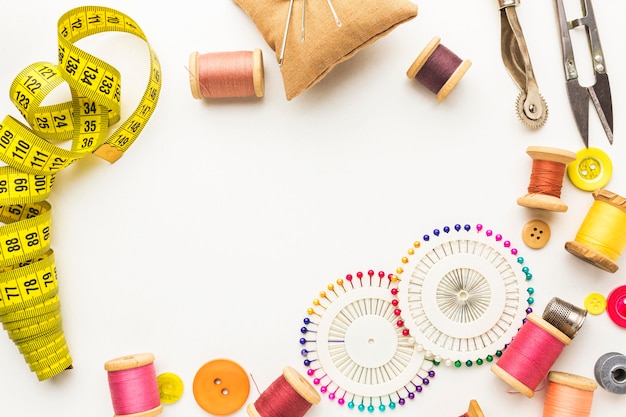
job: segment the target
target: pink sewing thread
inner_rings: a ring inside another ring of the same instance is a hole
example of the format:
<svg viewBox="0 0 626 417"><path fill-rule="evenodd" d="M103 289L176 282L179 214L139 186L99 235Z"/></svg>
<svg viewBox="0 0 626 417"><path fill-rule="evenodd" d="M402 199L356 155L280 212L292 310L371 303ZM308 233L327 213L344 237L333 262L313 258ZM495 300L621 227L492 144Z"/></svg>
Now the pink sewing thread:
<svg viewBox="0 0 626 417"><path fill-rule="evenodd" d="M260 48L252 51L217 52L203 54L194 51L190 56L190 85L193 97L197 99L206 98L227 98L262 97L264 93L264 74L262 54Z"/></svg>
<svg viewBox="0 0 626 417"><path fill-rule="evenodd" d="M547 374L564 349L565 345L562 341L547 331L530 320L527 320L498 361L497 365L526 387L534 391Z"/></svg>
<svg viewBox="0 0 626 417"><path fill-rule="evenodd" d="M156 408L160 406L160 400L159 391L154 364L150 363L142 366L130 369L117 371L108 373L108 381L114 410L116 415L122 416L145 412Z"/></svg>

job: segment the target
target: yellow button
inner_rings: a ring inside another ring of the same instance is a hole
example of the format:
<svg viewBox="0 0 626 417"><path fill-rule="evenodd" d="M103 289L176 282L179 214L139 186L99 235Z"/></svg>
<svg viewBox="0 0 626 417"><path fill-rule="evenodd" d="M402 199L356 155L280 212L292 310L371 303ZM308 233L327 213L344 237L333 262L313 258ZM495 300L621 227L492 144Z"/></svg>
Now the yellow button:
<svg viewBox="0 0 626 417"><path fill-rule="evenodd" d="M539 249L544 247L548 242L550 238L550 229L547 223L539 219L531 220L524 225L522 232L522 239L525 244L529 247L533 249Z"/></svg>
<svg viewBox="0 0 626 417"><path fill-rule="evenodd" d="M607 306L607 301L605 297L601 294L596 292L592 292L585 297L584 304L586 310L591 314L598 315L604 312Z"/></svg>
<svg viewBox="0 0 626 417"><path fill-rule="evenodd" d="M612 175L612 162L606 153L600 149L596 148L584 148L577 152L575 161L570 162L567 167L567 175L573 185L584 191L593 191L603 188L607 185Z"/></svg>
<svg viewBox="0 0 626 417"><path fill-rule="evenodd" d="M178 401L182 396L184 390L184 386L182 381L176 374L170 373L163 373L157 376L157 380L159 389L161 404L172 404Z"/></svg>

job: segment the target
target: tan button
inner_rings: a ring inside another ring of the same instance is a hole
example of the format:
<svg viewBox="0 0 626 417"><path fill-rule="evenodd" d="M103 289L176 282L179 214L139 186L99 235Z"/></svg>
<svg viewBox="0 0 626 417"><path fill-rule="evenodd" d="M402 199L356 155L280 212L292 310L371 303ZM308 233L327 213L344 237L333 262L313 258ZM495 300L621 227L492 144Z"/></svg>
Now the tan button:
<svg viewBox="0 0 626 417"><path fill-rule="evenodd" d="M533 249L539 249L544 247L548 242L550 238L550 229L547 223L542 220L536 219L531 220L524 225L522 232L522 239L525 244L529 247Z"/></svg>

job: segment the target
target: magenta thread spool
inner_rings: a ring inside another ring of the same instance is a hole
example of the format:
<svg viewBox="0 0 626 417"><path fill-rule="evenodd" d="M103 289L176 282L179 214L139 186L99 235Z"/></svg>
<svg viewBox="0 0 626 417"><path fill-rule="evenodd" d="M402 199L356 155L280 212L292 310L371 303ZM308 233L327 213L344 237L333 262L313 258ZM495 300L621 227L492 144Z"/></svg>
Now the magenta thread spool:
<svg viewBox="0 0 626 417"><path fill-rule="evenodd" d="M414 78L435 94L438 101L442 102L455 87L471 66L471 60L463 60L456 55L446 47L440 44L440 38L435 36L418 56L408 70L406 74L408 78Z"/></svg>
<svg viewBox="0 0 626 417"><path fill-rule="evenodd" d="M498 362L492 365L491 371L517 391L529 398L533 397L535 390L539 384L546 376L566 346L571 343L571 339L565 334L547 321L533 313L528 313L527 319L509 345L504 351Z"/></svg>
<svg viewBox="0 0 626 417"><path fill-rule="evenodd" d="M158 383L154 363L154 356L150 353L143 353L118 358L107 361L104 366L107 372L110 391L115 417L129 416L136 417L152 417L162 413Z"/></svg>

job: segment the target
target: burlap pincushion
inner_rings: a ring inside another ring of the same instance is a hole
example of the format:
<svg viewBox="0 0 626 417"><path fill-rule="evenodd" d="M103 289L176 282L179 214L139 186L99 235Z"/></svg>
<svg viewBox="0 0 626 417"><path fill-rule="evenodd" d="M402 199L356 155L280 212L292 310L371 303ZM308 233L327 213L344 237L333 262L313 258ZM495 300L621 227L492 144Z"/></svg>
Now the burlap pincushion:
<svg viewBox="0 0 626 417"><path fill-rule="evenodd" d="M408 21L417 16L417 5L405 0L330 0L342 26L337 25L327 0L295 0L293 6L284 54L284 60L280 68L282 74L286 97L290 100L310 88L325 77L336 65L350 58L362 49L388 33L400 24ZM234 0L250 17L267 43L276 53L277 62L281 54L283 39L290 4L290 0ZM305 39L301 41L302 13L303 3L305 7Z"/></svg>

